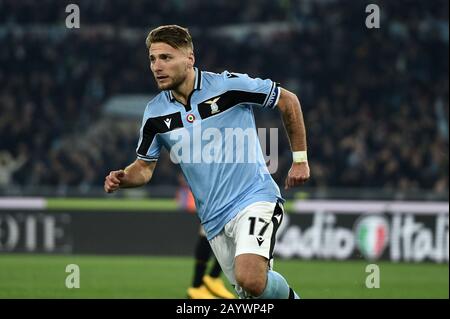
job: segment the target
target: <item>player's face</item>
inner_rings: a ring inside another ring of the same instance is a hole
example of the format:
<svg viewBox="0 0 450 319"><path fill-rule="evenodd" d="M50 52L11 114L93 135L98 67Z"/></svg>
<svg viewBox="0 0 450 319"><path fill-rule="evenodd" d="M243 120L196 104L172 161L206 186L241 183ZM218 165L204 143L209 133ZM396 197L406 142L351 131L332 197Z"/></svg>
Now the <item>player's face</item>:
<svg viewBox="0 0 450 319"><path fill-rule="evenodd" d="M162 90L172 90L178 88L187 78L189 68L193 68L193 53L186 50L173 48L172 46L162 42L152 43L149 50L150 66L159 89Z"/></svg>

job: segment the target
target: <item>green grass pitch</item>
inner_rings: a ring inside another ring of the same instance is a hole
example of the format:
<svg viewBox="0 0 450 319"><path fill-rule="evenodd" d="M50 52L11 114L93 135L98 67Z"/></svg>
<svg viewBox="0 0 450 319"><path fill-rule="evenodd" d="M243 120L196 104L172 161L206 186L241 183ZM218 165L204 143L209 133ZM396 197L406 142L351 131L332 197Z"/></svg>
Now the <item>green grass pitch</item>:
<svg viewBox="0 0 450 319"><path fill-rule="evenodd" d="M166 298L173 299L186 298L186 291L191 281L194 262L192 258L184 257L116 256L41 255L13 254L0 254L0 298L148 298L153 299ZM284 275L292 287L299 292L302 298L318 298L322 299L339 298L449 298L449 264L413 264L377 262L380 270L380 288L367 289L365 285L366 278L369 274L365 272L367 261L307 261L278 259L275 263L275 269ZM65 285L66 277L70 274L65 271L68 264L78 264L80 271L80 288L67 289Z"/></svg>

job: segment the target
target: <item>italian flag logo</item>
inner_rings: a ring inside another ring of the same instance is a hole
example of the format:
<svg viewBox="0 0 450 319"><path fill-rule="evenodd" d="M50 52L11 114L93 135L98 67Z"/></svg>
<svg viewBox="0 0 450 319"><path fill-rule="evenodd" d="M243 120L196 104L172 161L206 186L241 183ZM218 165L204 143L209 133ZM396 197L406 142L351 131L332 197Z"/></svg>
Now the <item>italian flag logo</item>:
<svg viewBox="0 0 450 319"><path fill-rule="evenodd" d="M362 218L357 222L355 230L356 234L356 242L359 249L363 256L371 260L375 260L381 257L388 243L389 226L387 221L385 217L376 215L378 216L367 216Z"/></svg>
<svg viewBox="0 0 450 319"><path fill-rule="evenodd" d="M189 123L193 123L195 119L195 116L192 114L188 114L186 118Z"/></svg>

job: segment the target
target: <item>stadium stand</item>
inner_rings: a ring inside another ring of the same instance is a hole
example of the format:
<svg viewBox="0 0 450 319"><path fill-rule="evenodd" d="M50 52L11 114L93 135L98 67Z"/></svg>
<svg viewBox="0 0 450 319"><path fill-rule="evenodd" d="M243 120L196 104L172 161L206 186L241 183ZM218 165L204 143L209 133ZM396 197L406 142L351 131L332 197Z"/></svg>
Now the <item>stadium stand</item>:
<svg viewBox="0 0 450 319"><path fill-rule="evenodd" d="M448 121L449 117L448 64L449 46L447 1L424 1L414 9L402 11L402 1L378 1L385 15L379 30L369 30L364 27L365 10L362 4L349 5L347 10L335 10L340 3L335 1L264 1L257 6L254 1L189 1L189 6L183 1L79 1L82 27L78 30L65 30L65 2L0 0L0 141L2 180L0 188L14 187L23 188L43 185L87 189L101 186L107 170L121 167L133 160L140 121L106 116L102 107L108 99L118 94L156 94L144 42L147 30L157 25L175 23L189 27L193 33L197 64L200 69L220 72L225 69L277 81L300 96L307 127L312 176L309 186L322 188L347 187L410 191L425 190L448 194ZM160 161L152 185L176 184L177 173L166 154ZM281 133L279 167L273 177L282 185L291 160L287 139ZM281 120L272 113L256 112L258 127L282 127ZM282 22L287 28L265 32L268 25Z"/></svg>

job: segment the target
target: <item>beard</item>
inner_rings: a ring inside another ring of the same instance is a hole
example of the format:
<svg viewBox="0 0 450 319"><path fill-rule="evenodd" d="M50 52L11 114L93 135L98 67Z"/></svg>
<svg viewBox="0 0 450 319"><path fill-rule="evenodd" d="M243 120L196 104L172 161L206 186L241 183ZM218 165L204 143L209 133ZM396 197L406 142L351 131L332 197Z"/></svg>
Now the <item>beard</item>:
<svg viewBox="0 0 450 319"><path fill-rule="evenodd" d="M174 90L176 89L186 80L187 76L187 72L183 72L185 73L180 73L177 75L167 78L170 80L163 84L159 84L157 81L158 88L161 90Z"/></svg>

